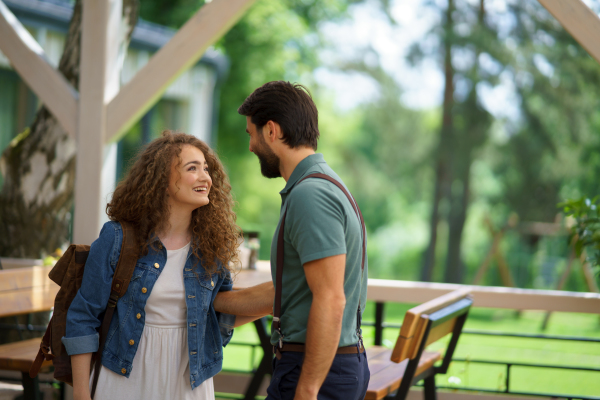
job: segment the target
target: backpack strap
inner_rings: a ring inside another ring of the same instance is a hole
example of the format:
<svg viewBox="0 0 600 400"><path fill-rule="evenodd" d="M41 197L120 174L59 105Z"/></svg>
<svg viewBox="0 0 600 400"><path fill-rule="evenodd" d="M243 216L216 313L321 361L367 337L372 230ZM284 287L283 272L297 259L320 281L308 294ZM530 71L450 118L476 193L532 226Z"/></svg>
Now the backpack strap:
<svg viewBox="0 0 600 400"><path fill-rule="evenodd" d="M280 320L281 314L282 286L283 265L284 257L284 231L285 221L287 213L287 208L282 218L278 235L277 245L275 303L274 307L272 328L279 332L279 348L283 347L283 335L281 331L281 324ZM363 274L366 254L366 231L363 216L355 200L350 193L346 190L342 184L333 178L325 174L319 173L315 173L306 176L300 180L297 184L309 178L318 178L326 180L334 184L345 194L358 217L360 221L363 235L361 270L361 283ZM360 329L360 298L359 301L357 327L358 332ZM362 338L359 333L360 342L362 342Z"/></svg>
<svg viewBox="0 0 600 400"><path fill-rule="evenodd" d="M111 293L101 327L99 341L99 349L97 353L95 361L93 382L91 392L91 398L93 398L95 393L101 367L101 360L107 335L117 302L126 292L130 282L137 261L139 257L139 247L136 240L134 228L129 223L121 222L123 237L119 259L113 278L111 288Z"/></svg>

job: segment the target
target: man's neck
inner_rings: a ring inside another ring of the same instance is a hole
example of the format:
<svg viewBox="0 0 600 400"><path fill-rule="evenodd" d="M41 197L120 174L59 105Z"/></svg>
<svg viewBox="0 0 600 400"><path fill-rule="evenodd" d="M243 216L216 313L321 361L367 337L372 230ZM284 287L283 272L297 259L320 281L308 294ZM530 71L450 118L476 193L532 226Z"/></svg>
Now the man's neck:
<svg viewBox="0 0 600 400"><path fill-rule="evenodd" d="M307 157L316 153L312 148L304 147L296 149L286 149L284 153L280 155L280 171L281 175L287 183L289 178L299 163Z"/></svg>

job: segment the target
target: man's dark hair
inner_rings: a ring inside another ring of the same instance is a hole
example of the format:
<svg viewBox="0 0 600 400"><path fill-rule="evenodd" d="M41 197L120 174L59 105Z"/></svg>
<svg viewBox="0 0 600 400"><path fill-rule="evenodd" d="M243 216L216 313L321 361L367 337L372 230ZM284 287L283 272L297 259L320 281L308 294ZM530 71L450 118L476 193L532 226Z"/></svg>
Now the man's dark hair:
<svg viewBox="0 0 600 400"><path fill-rule="evenodd" d="M317 141L320 135L318 128L318 111L308 90L303 85L282 81L273 81L265 84L255 90L243 103L238 109L238 113L251 118L251 122L256 125L260 131L269 120L279 123L283 136L283 142L291 148L302 147L310 147L317 150Z"/></svg>

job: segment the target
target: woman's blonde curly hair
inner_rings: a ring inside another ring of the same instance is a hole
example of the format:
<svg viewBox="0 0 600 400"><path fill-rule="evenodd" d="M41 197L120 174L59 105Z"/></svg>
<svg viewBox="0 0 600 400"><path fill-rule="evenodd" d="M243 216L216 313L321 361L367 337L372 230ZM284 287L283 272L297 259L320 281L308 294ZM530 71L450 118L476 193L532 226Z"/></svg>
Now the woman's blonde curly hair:
<svg viewBox="0 0 600 400"><path fill-rule="evenodd" d="M202 261L202 265L207 273L217 272L220 263L225 271L229 271L230 263L237 264L237 250L241 231L236 224L236 216L233 210L233 202L229 180L218 157L206 143L191 135L165 130L160 137L153 141L140 151L124 179L116 187L111 202L107 204L106 211L111 220L127 222L134 226L137 240L140 245L142 254L147 254L149 246L154 246L155 234L168 227L169 211L167 196L172 163L177 162L178 167L182 161L179 155L185 145L191 145L202 151L208 164L212 184L209 194L209 203L193 211L191 219L192 249L194 255Z"/></svg>

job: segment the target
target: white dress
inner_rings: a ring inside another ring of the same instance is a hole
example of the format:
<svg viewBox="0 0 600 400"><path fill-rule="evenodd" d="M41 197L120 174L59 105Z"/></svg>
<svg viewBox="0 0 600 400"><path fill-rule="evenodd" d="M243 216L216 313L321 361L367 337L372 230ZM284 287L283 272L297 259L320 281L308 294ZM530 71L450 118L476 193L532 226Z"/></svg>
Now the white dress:
<svg viewBox="0 0 600 400"><path fill-rule="evenodd" d="M94 400L136 399L151 400L179 399L186 400L214 400L213 378L209 378L192 391L190 381L187 333L187 313L183 275L183 270L190 244L178 250L167 250L167 262L153 288L145 306L145 325L133 362L129 379L115 373L103 366L100 373Z"/></svg>

